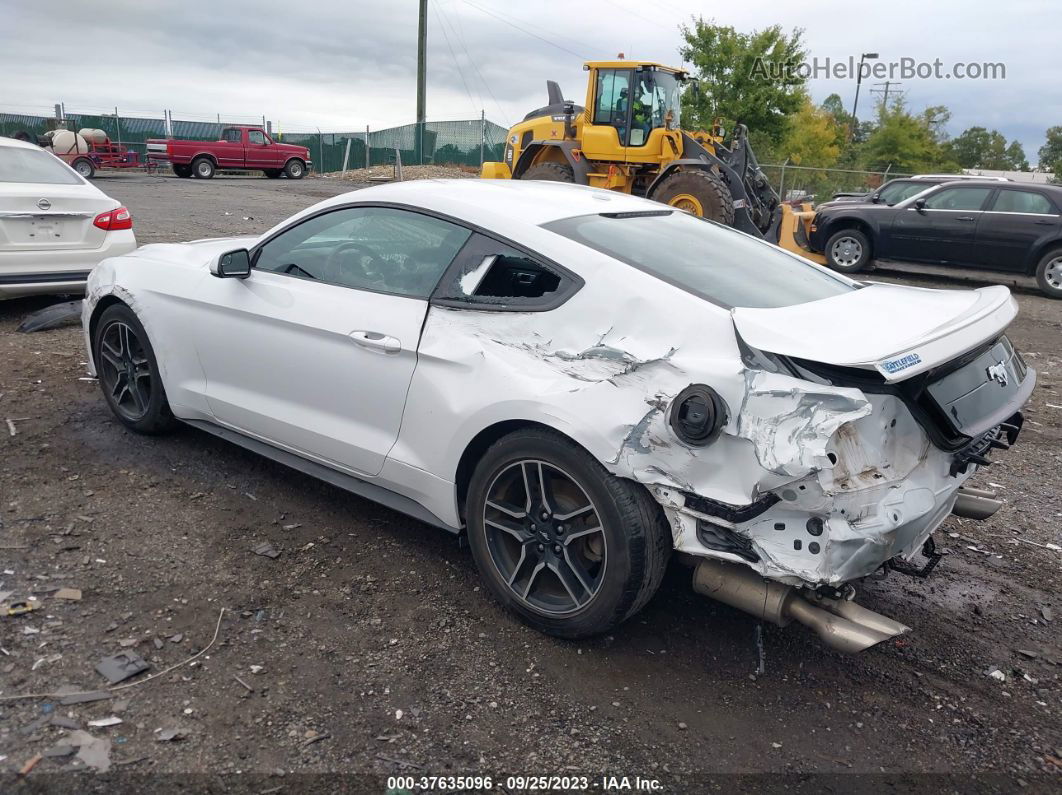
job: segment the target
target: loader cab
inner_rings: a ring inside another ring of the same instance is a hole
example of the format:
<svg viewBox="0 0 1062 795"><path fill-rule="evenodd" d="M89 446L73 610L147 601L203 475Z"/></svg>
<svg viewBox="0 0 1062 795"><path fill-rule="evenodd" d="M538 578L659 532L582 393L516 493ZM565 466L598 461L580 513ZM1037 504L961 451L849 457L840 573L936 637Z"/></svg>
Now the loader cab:
<svg viewBox="0 0 1062 795"><path fill-rule="evenodd" d="M589 156L621 161L645 159L649 162L658 160L667 132L676 134L680 127L680 110L681 90L687 75L654 64L620 61L591 63L587 65L589 72L587 105L591 123L583 129L583 148Z"/></svg>

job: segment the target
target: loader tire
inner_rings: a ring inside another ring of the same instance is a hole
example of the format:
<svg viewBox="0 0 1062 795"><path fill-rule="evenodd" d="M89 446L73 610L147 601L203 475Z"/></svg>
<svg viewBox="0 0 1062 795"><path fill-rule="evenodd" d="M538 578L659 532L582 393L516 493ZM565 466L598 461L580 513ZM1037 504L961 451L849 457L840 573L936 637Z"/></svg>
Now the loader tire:
<svg viewBox="0 0 1062 795"><path fill-rule="evenodd" d="M529 167L520 178L526 180L551 181L570 183L575 183L573 168L569 165L555 162L545 162Z"/></svg>
<svg viewBox="0 0 1062 795"><path fill-rule="evenodd" d="M707 169L678 171L666 177L652 194L651 198L657 201L709 220L732 226L734 222L734 205L729 190L720 177Z"/></svg>

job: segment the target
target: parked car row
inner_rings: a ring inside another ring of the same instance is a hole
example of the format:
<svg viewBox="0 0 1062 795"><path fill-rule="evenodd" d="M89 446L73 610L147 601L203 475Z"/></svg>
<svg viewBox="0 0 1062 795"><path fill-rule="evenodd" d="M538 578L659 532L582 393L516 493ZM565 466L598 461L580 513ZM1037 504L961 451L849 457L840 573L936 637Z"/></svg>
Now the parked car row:
<svg viewBox="0 0 1062 795"><path fill-rule="evenodd" d="M844 273L859 273L875 261L895 261L945 266L980 271L995 271L1034 277L1044 296L1062 299L1062 188L1056 186L1019 184L1007 181L972 179L944 182L920 189L894 203L889 201L913 190L908 180L883 199L894 183L890 183L867 202L827 202L818 208L809 237L810 248L825 255L829 267Z"/></svg>

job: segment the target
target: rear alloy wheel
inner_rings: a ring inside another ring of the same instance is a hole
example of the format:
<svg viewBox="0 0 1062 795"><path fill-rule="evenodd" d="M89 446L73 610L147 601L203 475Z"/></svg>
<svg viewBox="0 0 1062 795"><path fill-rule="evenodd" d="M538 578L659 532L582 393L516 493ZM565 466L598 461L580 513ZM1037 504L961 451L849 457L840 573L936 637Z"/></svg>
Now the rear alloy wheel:
<svg viewBox="0 0 1062 795"><path fill-rule="evenodd" d="M582 449L552 431L530 429L506 436L489 449L473 472L466 507L469 541L478 569L492 592L503 604L536 629L559 637L578 638L605 632L642 608L658 588L671 550L671 535L659 507L643 487L613 476Z"/></svg>
<svg viewBox="0 0 1062 795"><path fill-rule="evenodd" d="M89 179L93 177L95 172L95 167L91 160L84 158L79 158L72 163L72 167L83 179Z"/></svg>
<svg viewBox="0 0 1062 795"><path fill-rule="evenodd" d="M180 164L172 164L172 170L174 174L180 178L190 178L192 175L192 169L190 165Z"/></svg>
<svg viewBox="0 0 1062 795"><path fill-rule="evenodd" d="M293 159L288 161L283 170L284 174L290 179L302 179L306 172L306 168L304 163L301 160Z"/></svg>
<svg viewBox="0 0 1062 795"><path fill-rule="evenodd" d="M554 162L545 162L534 165L527 169L521 177L522 180L553 181L567 183L575 183L574 172L571 165Z"/></svg>
<svg viewBox="0 0 1062 795"><path fill-rule="evenodd" d="M835 270L844 273L856 273L865 269L871 260L871 249L869 241L864 233L856 229L842 229L831 236L825 245L825 255L829 266Z"/></svg>
<svg viewBox="0 0 1062 795"><path fill-rule="evenodd" d="M734 210L733 201L728 188L717 175L705 168L675 172L665 178L656 189L650 198L702 218L718 222L731 227L734 222Z"/></svg>
<svg viewBox="0 0 1062 795"><path fill-rule="evenodd" d="M126 306L117 304L105 310L96 325L93 346L98 379L106 401L114 414L123 425L139 433L154 434L165 432L175 424L163 387L155 355L143 327L134 313Z"/></svg>
<svg viewBox="0 0 1062 795"><path fill-rule="evenodd" d="M215 173L215 165L208 157L200 157L193 161L191 166L193 177L200 179L211 179Z"/></svg>
<svg viewBox="0 0 1062 795"><path fill-rule="evenodd" d="M1043 294L1050 298L1057 299L1062 299L1062 249L1056 249L1049 252L1041 259L1036 272L1037 283Z"/></svg>

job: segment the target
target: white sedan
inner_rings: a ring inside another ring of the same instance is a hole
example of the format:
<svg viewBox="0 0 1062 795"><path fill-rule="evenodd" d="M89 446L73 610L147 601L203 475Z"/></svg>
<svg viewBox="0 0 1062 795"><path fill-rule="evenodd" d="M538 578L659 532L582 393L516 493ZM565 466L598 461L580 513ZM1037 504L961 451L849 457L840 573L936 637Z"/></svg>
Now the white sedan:
<svg viewBox="0 0 1062 795"><path fill-rule="evenodd" d="M77 293L83 291L88 273L102 259L127 253L136 249L132 217L127 209L81 177L63 161L31 143L0 137L0 299L35 294Z"/></svg>
<svg viewBox="0 0 1062 795"><path fill-rule="evenodd" d="M498 599L540 630L569 638L602 632L635 613L653 596L673 550L694 566L694 588L780 625L799 620L839 650L856 651L907 630L902 624L854 604L850 582L890 567L908 568L919 551L933 557L931 534L950 513L982 519L1000 506L989 493L963 486L994 450L1014 443L1035 378L1003 334L1017 307L1005 287L951 291L855 282L740 233L639 198L556 183L461 180L399 183L361 190L320 202L258 237L153 245L100 264L90 276L83 319L92 366L114 415L133 430L155 434L183 421L425 521L466 534L483 579Z"/></svg>

